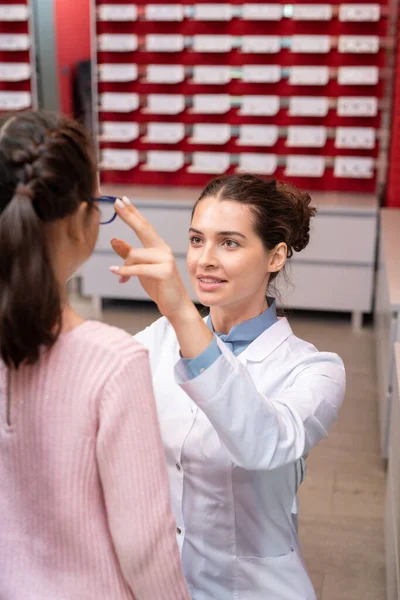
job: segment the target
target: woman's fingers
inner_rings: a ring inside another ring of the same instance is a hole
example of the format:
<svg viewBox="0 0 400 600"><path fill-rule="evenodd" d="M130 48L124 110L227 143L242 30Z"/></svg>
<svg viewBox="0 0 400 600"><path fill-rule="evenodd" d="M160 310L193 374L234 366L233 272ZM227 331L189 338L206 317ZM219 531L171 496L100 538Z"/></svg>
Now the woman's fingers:
<svg viewBox="0 0 400 600"><path fill-rule="evenodd" d="M112 266L108 269L113 273L121 277L141 277L143 276L163 280L167 279L169 277L169 273L166 268L165 264L161 263L147 263L143 264L135 264L128 266Z"/></svg>
<svg viewBox="0 0 400 600"><path fill-rule="evenodd" d="M131 248L125 260L125 266L129 266L133 264L141 264L146 263L155 264L159 263L172 265L174 262L174 257L171 251L159 248Z"/></svg>
<svg viewBox="0 0 400 600"><path fill-rule="evenodd" d="M114 251L124 260L128 257L129 253L132 248L130 245L123 241L116 238L115 237L112 241L111 239L111 245Z"/></svg>
<svg viewBox="0 0 400 600"><path fill-rule="evenodd" d="M124 256L118 252L119 255L125 259L124 267L129 267L133 265L144 264L161 264L165 265L166 269L173 271L174 259L172 252L168 249L168 250L157 248L132 248L123 242L122 243L125 247L123 252ZM120 276L120 283L126 283L133 274L131 273L123 273L118 272ZM113 267L112 272L118 273ZM126 255L126 247L130 248L129 249Z"/></svg>
<svg viewBox="0 0 400 600"><path fill-rule="evenodd" d="M129 253L132 248L130 245L123 241L115 238L111 241L111 245L114 251L124 260L128 257ZM120 277L119 283L123 284L128 282L131 277Z"/></svg>
<svg viewBox="0 0 400 600"><path fill-rule="evenodd" d="M119 217L134 231L144 247L165 247L166 245L163 239L158 234L152 226L136 207L134 207L128 198L124 196L123 200L117 199L114 206Z"/></svg>

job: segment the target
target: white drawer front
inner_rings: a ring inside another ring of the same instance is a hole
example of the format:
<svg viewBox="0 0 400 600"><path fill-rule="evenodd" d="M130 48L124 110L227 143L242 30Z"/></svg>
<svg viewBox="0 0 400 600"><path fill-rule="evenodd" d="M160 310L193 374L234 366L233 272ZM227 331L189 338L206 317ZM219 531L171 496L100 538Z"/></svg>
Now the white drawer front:
<svg viewBox="0 0 400 600"><path fill-rule="evenodd" d="M127 299L138 300L148 300L149 298L142 288L137 278L133 278L128 282L124 284L119 284L118 277L109 271L110 266L122 262L115 259L115 255L111 254L94 254L82 269L82 291L84 296L99 296L105 298ZM185 285L192 299L195 300L194 292L191 285L189 276L187 272L185 259L178 257L177 262L178 267Z"/></svg>
<svg viewBox="0 0 400 600"><path fill-rule="evenodd" d="M290 283L286 283L283 277L277 281L277 288L281 292L282 304L290 308L341 311L355 311L370 312L372 303L373 279L373 268L365 266L339 266L327 264L323 265L292 262L288 272Z"/></svg>
<svg viewBox="0 0 400 600"><path fill-rule="evenodd" d="M176 254L186 254L188 244L191 210L183 208L163 207L144 207L137 205L138 208L145 217L154 227ZM141 246L140 242L130 228L118 218L112 223L100 226L100 231L97 244L97 248L103 250L111 250L110 243L111 239L115 238L119 238L129 243L134 246Z"/></svg>
<svg viewBox="0 0 400 600"><path fill-rule="evenodd" d="M356 263L363 264L373 264L375 250L376 220L375 216L363 217L344 215L329 215L319 214L315 219L311 228L309 245L298 255L294 255L295 260L307 261ZM188 230L190 225L191 207L150 207L138 204L138 208L153 225L176 254L185 254L188 247ZM116 219L112 224L101 226L97 248L104 250L110 250L110 240L114 237L124 239L134 245L139 243L136 237L120 219Z"/></svg>
<svg viewBox="0 0 400 600"><path fill-rule="evenodd" d="M371 308L373 270L366 267L338 267L330 265L312 265L293 263L292 268L289 272L290 286L286 285L283 279L278 283L278 288L281 294L283 304L290 308L347 311L362 311L369 312ZM95 295L107 298L148 299L137 280L132 280L128 283L122 285L118 283L118 278L109 272L109 266L116 263L115 255L111 254L95 254L82 269L83 279L83 295ZM185 257L177 257L177 263L186 287L192 299L196 299L186 267Z"/></svg>
<svg viewBox="0 0 400 600"><path fill-rule="evenodd" d="M345 215L331 215L317 214L311 227L309 245L298 255L298 259L302 261L342 262L349 263L373 264L375 253L375 244L377 223L375 216L367 217L361 217Z"/></svg>

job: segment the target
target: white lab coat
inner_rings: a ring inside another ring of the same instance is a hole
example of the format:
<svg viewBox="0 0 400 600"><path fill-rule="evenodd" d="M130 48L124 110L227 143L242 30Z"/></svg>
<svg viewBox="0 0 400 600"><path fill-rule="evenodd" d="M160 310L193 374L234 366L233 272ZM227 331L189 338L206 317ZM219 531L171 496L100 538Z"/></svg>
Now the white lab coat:
<svg viewBox="0 0 400 600"><path fill-rule="evenodd" d="M303 562L291 513L296 496L299 459L323 438L336 417L344 396L345 376L343 364L337 355L318 351L310 344L295 337L286 319L281 319L264 332L237 357L218 339L222 354L215 363L194 379L188 381L179 354L179 346L174 330L164 317L136 336L149 350L160 425L167 458L173 511L177 522L177 536L184 572L193 600L315 600L315 594Z"/></svg>

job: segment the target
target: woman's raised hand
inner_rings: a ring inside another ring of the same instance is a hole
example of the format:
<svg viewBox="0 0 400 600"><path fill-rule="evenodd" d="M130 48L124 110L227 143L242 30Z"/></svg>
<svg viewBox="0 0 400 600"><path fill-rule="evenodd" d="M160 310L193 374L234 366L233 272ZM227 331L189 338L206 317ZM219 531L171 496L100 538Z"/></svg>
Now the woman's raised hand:
<svg viewBox="0 0 400 600"><path fill-rule="evenodd" d="M170 248L158 234L153 227L145 218L132 204L127 197L115 202L115 209L118 215L136 234L144 248L133 248L126 243L116 239L112 240L111 244L113 249L125 262L123 267L111 266L110 270L121 278L122 283L134 276L139 278L140 283L146 292L157 305L160 312L169 319L182 315L183 311L188 308L191 312L195 308L187 293L177 268L176 261Z"/></svg>

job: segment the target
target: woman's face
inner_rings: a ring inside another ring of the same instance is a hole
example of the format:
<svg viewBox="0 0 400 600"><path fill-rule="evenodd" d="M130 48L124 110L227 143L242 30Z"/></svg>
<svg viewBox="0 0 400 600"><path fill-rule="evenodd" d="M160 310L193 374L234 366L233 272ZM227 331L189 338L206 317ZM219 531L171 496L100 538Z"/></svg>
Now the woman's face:
<svg viewBox="0 0 400 600"><path fill-rule="evenodd" d="M215 197L209 197L204 199L197 205L190 228L190 243L187 255L187 265L192 282L200 303L205 306L238 309L245 313L251 312L251 307L259 311L266 307L266 291L270 273L271 253L266 250L260 238L255 232L253 218L250 208L235 201L227 200L221 201Z"/></svg>

